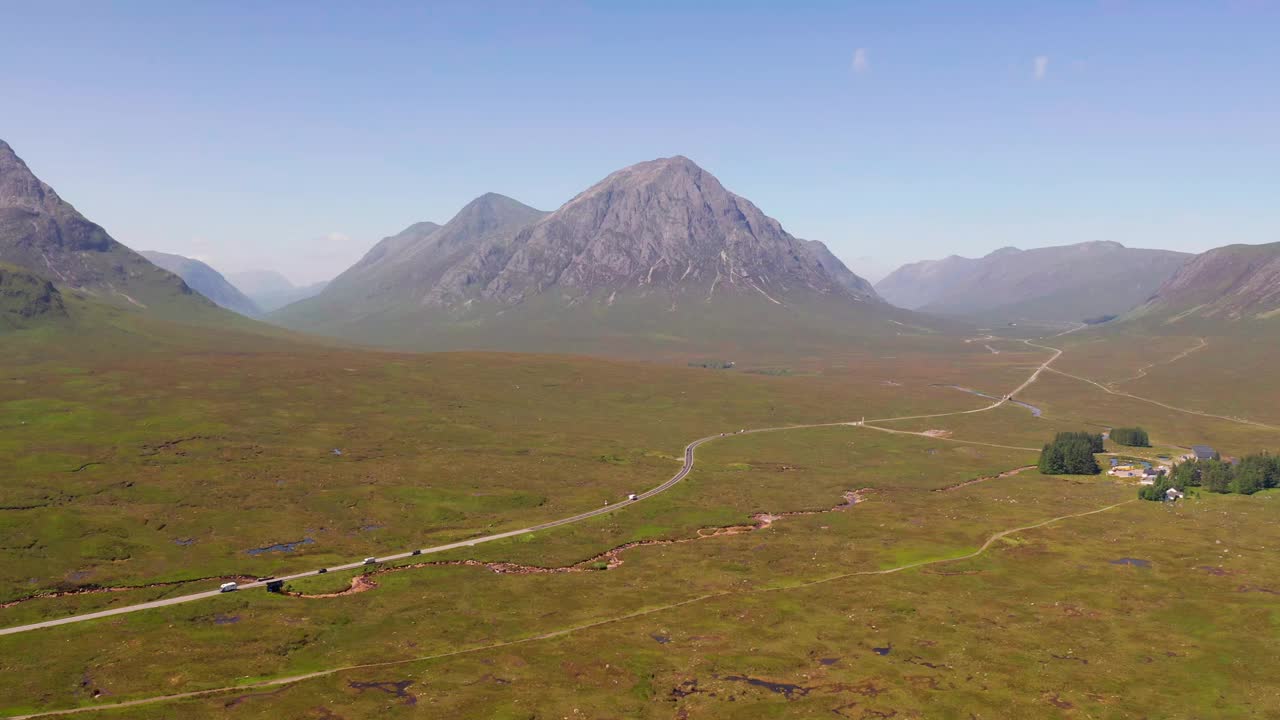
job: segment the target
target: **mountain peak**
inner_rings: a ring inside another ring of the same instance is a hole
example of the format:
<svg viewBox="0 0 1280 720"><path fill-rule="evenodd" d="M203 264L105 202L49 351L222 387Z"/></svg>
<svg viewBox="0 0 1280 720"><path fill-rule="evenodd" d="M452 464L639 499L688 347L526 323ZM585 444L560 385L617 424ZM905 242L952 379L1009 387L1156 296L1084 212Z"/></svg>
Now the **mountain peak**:
<svg viewBox="0 0 1280 720"><path fill-rule="evenodd" d="M23 160L13 150L8 144L0 139L0 207L17 208L33 212L45 212L54 211L65 204L50 187L38 179Z"/></svg>
<svg viewBox="0 0 1280 720"><path fill-rule="evenodd" d="M465 224L472 233L486 233L515 221L526 219L530 222L544 213L507 196L492 192L487 192L468 203L446 224L446 228Z"/></svg>
<svg viewBox="0 0 1280 720"><path fill-rule="evenodd" d="M756 334L759 315L778 313L789 318L830 316L837 322L895 312L882 303L870 284L852 272L820 242L799 240L746 199L728 191L712 174L680 155L645 161L614 171L548 215L492 192L475 199L438 231L379 260L350 269L319 296L276 316L292 327L386 337L361 325L387 318L437 338L460 333L483 335L499 325L552 324L573 335L685 332L703 322L721 332Z"/></svg>
<svg viewBox="0 0 1280 720"><path fill-rule="evenodd" d="M1005 246L991 252L985 257L994 258L1017 254L1023 252L1021 249L1014 246Z"/></svg>
<svg viewBox="0 0 1280 720"><path fill-rule="evenodd" d="M445 275L431 299L449 307L480 298L515 305L554 286L570 303L595 294L605 298L625 292L708 298L729 293L751 293L782 305L781 298L797 291L863 300L877 299L867 283L842 276L848 272L839 261L794 237L747 200L727 191L715 177L686 157L677 155L638 163L611 173L548 216L524 228L507 242L492 244Z"/></svg>
<svg viewBox="0 0 1280 720"><path fill-rule="evenodd" d="M480 239L496 231L516 225L525 225L542 217L545 213L504 195L488 192L471 201L465 206L441 228L440 236L436 241L443 246L449 246Z"/></svg>

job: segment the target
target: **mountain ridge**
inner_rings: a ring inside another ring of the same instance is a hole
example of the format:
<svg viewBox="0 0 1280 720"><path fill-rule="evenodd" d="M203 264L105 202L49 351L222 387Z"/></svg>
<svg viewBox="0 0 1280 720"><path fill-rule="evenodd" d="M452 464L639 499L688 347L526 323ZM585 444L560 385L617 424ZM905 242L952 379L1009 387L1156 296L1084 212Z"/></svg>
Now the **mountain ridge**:
<svg viewBox="0 0 1280 720"><path fill-rule="evenodd" d="M99 301L148 312L171 319L199 319L217 321L218 307L193 290L179 277L158 267L112 237L100 226L88 220L35 175L8 143L0 139L0 261L22 268L63 288L83 293Z"/></svg>
<svg viewBox="0 0 1280 720"><path fill-rule="evenodd" d="M1149 300L1123 319L1160 318L1167 325L1196 319L1232 323L1280 318L1280 242L1260 245L1235 244L1212 249L1194 257L1165 282Z"/></svg>
<svg viewBox="0 0 1280 720"><path fill-rule="evenodd" d="M876 284L876 288L888 301L907 308L935 314L970 317L987 321L1070 322L1123 313L1144 301L1191 256L1173 251L1129 248L1115 241L1099 241L1024 250L1006 246L977 259L951 255L944 259L906 264Z"/></svg>
<svg viewBox="0 0 1280 720"><path fill-rule="evenodd" d="M180 255L156 251L138 251L140 255L159 267L180 277L191 288L219 306L248 317L256 317L262 314L260 308L214 268L199 260Z"/></svg>

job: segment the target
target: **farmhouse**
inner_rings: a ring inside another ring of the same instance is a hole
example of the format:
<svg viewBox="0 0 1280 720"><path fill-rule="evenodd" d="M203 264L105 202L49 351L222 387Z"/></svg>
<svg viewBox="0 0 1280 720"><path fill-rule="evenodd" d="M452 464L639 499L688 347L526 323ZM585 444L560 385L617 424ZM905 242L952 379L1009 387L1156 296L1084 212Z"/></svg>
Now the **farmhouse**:
<svg viewBox="0 0 1280 720"><path fill-rule="evenodd" d="M1213 459L1215 453L1214 449L1206 445L1193 445L1191 449L1197 461Z"/></svg>

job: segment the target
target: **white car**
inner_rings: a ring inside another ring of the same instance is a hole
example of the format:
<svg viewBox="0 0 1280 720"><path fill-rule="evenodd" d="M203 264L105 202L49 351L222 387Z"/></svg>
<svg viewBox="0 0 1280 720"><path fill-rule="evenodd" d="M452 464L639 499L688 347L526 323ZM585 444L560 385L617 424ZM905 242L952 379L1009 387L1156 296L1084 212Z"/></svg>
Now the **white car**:
<svg viewBox="0 0 1280 720"><path fill-rule="evenodd" d="M229 582L220 584L220 592L224 592L223 593L235 591L238 589L238 584L235 582Z"/></svg>
<svg viewBox="0 0 1280 720"><path fill-rule="evenodd" d="M377 559L373 557L368 557L363 560L363 565L371 565L376 563Z"/></svg>
<svg viewBox="0 0 1280 720"><path fill-rule="evenodd" d="M628 501L634 501L638 499L638 495L633 493L627 496Z"/></svg>

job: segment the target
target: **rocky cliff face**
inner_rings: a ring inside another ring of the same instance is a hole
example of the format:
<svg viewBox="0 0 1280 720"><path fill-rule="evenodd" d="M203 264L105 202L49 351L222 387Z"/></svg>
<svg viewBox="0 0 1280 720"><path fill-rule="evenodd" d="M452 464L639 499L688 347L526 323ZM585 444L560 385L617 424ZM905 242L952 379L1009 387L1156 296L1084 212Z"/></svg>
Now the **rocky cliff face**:
<svg viewBox="0 0 1280 720"><path fill-rule="evenodd" d="M796 291L842 297L858 303L878 300L867 283L850 282L848 270L824 250L811 249L746 200L726 190L716 178L686 158L680 156L641 163L613 173L554 212L508 238L497 238L470 254L445 273L427 300L448 307L479 299L512 305L553 289L570 302L611 297L624 292L664 294L677 301L749 292L780 304Z"/></svg>
<svg viewBox="0 0 1280 720"><path fill-rule="evenodd" d="M1280 318L1280 242L1263 245L1233 245L1214 249L1195 257L1164 283L1155 294L1135 315L1161 314L1172 315L1174 320L1190 317L1210 318L1228 321Z"/></svg>

